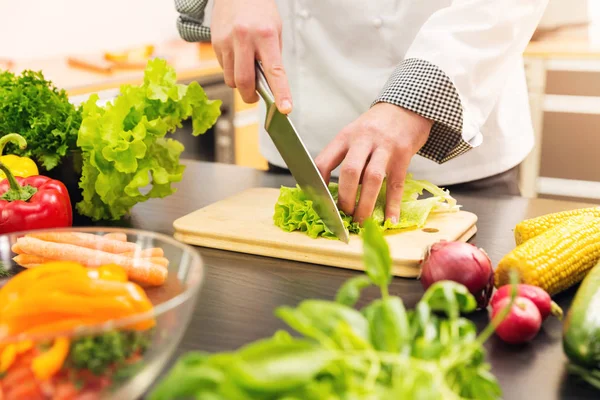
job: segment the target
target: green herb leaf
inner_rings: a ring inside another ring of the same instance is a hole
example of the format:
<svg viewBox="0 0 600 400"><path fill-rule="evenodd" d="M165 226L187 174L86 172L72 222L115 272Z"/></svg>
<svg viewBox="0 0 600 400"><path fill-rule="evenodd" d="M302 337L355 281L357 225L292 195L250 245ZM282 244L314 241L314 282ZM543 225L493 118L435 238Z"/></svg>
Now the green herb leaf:
<svg viewBox="0 0 600 400"><path fill-rule="evenodd" d="M372 219L367 219L364 223L364 230L362 234L363 242L363 262L365 266L367 274L372 282L382 288L382 292L387 293L387 286L391 280L391 268L392 262L389 250L389 246L380 230Z"/></svg>
<svg viewBox="0 0 600 400"><path fill-rule="evenodd" d="M51 81L46 80L42 72L25 70L19 76L7 71L0 72L0 137L13 132L18 133L26 139L28 145L24 150L13 144L7 145L5 154L15 154L21 156L31 157L41 163L46 170L52 170L69 151L76 149L75 144L80 123L82 119L81 110L70 103L66 91L57 89Z"/></svg>
<svg viewBox="0 0 600 400"><path fill-rule="evenodd" d="M427 303L433 311L444 311L449 318L456 319L461 312L466 313L474 311L477 307L477 303L475 298L464 285L451 281L438 281L429 287L420 301Z"/></svg>
<svg viewBox="0 0 600 400"><path fill-rule="evenodd" d="M249 345L240 350L237 357L233 360L231 371L235 380L244 387L253 391L264 392L282 392L298 387L313 379L315 375L337 356L334 353L308 341L298 339L292 342L282 343L267 339Z"/></svg>
<svg viewBox="0 0 600 400"><path fill-rule="evenodd" d="M365 317L358 311L352 308L333 302L321 300L305 300L298 307L294 308L286 306L282 306L277 309L275 314L284 321L292 328L307 337L312 338L326 344L333 345L332 341L330 337L341 321L348 324L358 336L368 340L368 323Z"/></svg>
<svg viewBox="0 0 600 400"><path fill-rule="evenodd" d="M392 296L385 299L376 300L363 310L369 322L370 334L370 341L377 350L402 354L410 354L410 344L411 336L410 327L405 308L402 301L399 297Z"/></svg>
<svg viewBox="0 0 600 400"><path fill-rule="evenodd" d="M341 286L336 295L336 302L350 307L356 304L360 297L361 291L371 285L372 283L369 277L364 275L359 275L348 280Z"/></svg>
<svg viewBox="0 0 600 400"><path fill-rule="evenodd" d="M112 102L103 107L97 105L98 96L93 94L83 107L83 119L76 144L82 149L82 177L79 184L84 200L77 204L78 212L95 220L119 219L128 213L134 205L152 198L163 198L172 194L176 190L170 185L181 180L185 167L178 161L185 147L179 141L164 138L166 134L182 126L182 121L193 117L193 135L203 134L215 123L220 114L221 101L208 99L204 91L196 81L186 85L176 84L175 70L160 58L149 61L145 71L144 82L141 86L122 85L120 95Z"/></svg>

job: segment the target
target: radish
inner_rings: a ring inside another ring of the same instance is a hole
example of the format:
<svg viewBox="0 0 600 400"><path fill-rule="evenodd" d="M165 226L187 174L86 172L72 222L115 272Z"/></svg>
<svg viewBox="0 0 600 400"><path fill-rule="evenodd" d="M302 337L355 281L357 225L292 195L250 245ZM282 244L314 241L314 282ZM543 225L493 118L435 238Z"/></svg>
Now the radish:
<svg viewBox="0 0 600 400"><path fill-rule="evenodd" d="M495 333L504 341L508 343L515 344L524 343L532 340L540 330L542 322L542 316L535 303L526 297L516 297L512 306L507 316L496 328ZM495 302L492 308L492 319L504 308L510 304L510 297L505 297Z"/></svg>
<svg viewBox="0 0 600 400"><path fill-rule="evenodd" d="M548 293L541 288L536 286L525 284L517 284L517 296L526 298L532 301L538 309L541 315L543 321L551 314L562 320L563 312L560 306L553 301ZM511 294L511 285L504 285L497 290L492 297L490 304L494 309L496 303L506 298L510 298Z"/></svg>

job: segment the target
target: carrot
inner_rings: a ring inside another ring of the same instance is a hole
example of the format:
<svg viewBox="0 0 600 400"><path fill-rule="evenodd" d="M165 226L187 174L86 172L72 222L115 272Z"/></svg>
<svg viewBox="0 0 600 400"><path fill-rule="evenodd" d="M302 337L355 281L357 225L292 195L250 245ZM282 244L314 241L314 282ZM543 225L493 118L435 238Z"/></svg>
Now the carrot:
<svg viewBox="0 0 600 400"><path fill-rule="evenodd" d="M24 264L19 266L28 269L40 267L44 265L45 264Z"/></svg>
<svg viewBox="0 0 600 400"><path fill-rule="evenodd" d="M109 239L115 240L123 242L127 242L127 235L124 233L117 232L113 233L108 233L103 236L104 238Z"/></svg>
<svg viewBox="0 0 600 400"><path fill-rule="evenodd" d="M155 286L162 285L166 279L167 274L167 270L163 267L144 259L134 259L130 257L82 247L70 244L64 244L48 242L32 237L19 238L19 244L24 251L28 254L41 256L57 260L70 261L78 262L91 267L97 267L108 264L116 264L121 266L127 270L129 279L146 284Z"/></svg>
<svg viewBox="0 0 600 400"><path fill-rule="evenodd" d="M126 255L132 257L138 257L142 258L149 257L162 257L164 256L164 252L162 248L150 248L139 251L122 253L122 255Z"/></svg>
<svg viewBox="0 0 600 400"><path fill-rule="evenodd" d="M14 243L11 248L12 252L16 253L17 254L23 254L23 252L21 248L19 247L18 243Z"/></svg>
<svg viewBox="0 0 600 400"><path fill-rule="evenodd" d="M151 257L149 258L144 258L147 260L157 265L159 265L166 268L169 264L169 260L164 257Z"/></svg>
<svg viewBox="0 0 600 400"><path fill-rule="evenodd" d="M28 234L23 238L18 239L17 243L26 238L34 238L48 242L75 245L86 248L105 251L105 252L118 254L128 252L134 252L139 248L136 244L128 242L124 242L88 233L76 232L41 232Z"/></svg>
<svg viewBox="0 0 600 400"><path fill-rule="evenodd" d="M21 254L13 258L13 262L14 261L19 265L23 266L29 264L42 264L48 262L55 261L53 260L47 259L47 258L34 255L26 254Z"/></svg>

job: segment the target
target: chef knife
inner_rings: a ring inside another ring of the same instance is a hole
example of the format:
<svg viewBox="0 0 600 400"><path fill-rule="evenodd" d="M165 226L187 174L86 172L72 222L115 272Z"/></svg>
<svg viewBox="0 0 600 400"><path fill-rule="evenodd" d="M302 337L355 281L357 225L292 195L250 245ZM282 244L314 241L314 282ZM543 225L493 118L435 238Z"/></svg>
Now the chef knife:
<svg viewBox="0 0 600 400"><path fill-rule="evenodd" d="M266 105L267 109L265 123L265 128L285 163L300 187L308 198L312 200L314 209L328 229L338 238L345 243L349 243L349 234L344 225L341 216L333 198L327 186L302 140L288 116L278 111L274 97L259 61L255 61L256 79L256 89ZM183 21L183 23L188 24L187 29L180 29L183 38L189 41L210 41L210 28L199 25L188 26L192 21ZM188 37L191 33L194 37Z"/></svg>

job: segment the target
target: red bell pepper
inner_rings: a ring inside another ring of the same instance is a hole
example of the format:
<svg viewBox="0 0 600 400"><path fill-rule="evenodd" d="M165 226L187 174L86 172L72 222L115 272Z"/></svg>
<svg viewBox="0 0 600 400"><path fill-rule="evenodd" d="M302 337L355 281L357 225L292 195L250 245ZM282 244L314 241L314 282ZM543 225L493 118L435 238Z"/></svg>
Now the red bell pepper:
<svg viewBox="0 0 600 400"><path fill-rule="evenodd" d="M31 176L26 178L15 177L4 164L0 161L0 170L8 177L0 182L0 234L29 230L68 227L72 226L73 220L71 202L67 189L62 182L40 175Z"/></svg>

